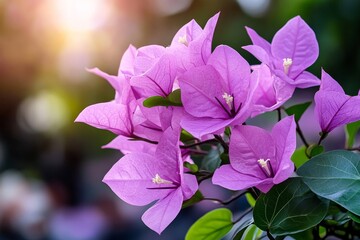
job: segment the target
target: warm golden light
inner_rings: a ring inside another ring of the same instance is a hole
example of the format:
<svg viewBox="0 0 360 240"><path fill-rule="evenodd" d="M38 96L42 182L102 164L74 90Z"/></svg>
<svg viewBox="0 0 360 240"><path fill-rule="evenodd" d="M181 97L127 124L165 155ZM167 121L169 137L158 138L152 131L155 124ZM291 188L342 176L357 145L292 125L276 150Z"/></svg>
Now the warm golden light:
<svg viewBox="0 0 360 240"><path fill-rule="evenodd" d="M54 18L59 26L65 30L70 31L88 31L96 28L102 24L105 20L107 16L109 8L108 6L109 2L106 0L52 0L52 7L55 14Z"/></svg>

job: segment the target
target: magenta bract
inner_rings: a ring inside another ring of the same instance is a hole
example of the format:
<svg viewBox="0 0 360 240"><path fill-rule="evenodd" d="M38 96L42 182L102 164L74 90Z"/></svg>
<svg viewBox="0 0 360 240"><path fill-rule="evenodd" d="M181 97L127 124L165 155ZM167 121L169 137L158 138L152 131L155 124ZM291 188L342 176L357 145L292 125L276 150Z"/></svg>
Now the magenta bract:
<svg viewBox="0 0 360 240"><path fill-rule="evenodd" d="M222 166L214 172L213 183L232 190L243 190L251 187L255 187L265 193L269 191L272 186L285 180L291 176L294 171L294 165L290 158L296 147L296 126L293 116L285 118L276 124L270 133L260 128L253 126L239 126L234 128L232 132L229 152L230 164Z"/></svg>
<svg viewBox="0 0 360 240"><path fill-rule="evenodd" d="M116 163L105 176L103 181L114 191L119 198L130 204L138 206L143 206L151 203L157 201L153 206L146 211L142 217L143 222L150 228L160 234L174 219L180 211L183 201L190 198L194 194L198 188L196 177L189 174L184 174L183 161L180 151L179 144L179 134L175 133L170 127L164 133L160 140L156 150L154 154L135 152L127 154Z"/></svg>
<svg viewBox="0 0 360 240"><path fill-rule="evenodd" d="M315 115L316 115L323 133L327 133L331 132L334 128L356 121L360 120L360 95L356 96L350 96L346 95L344 91L340 85L328 74L322 69L322 82L319 90L315 95Z"/></svg>

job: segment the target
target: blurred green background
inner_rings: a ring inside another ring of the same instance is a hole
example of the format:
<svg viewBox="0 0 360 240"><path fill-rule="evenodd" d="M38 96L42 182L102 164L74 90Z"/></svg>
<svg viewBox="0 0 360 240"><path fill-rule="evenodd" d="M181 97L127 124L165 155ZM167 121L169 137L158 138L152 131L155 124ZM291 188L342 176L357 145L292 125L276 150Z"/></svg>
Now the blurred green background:
<svg viewBox="0 0 360 240"><path fill-rule="evenodd" d="M98 67L106 72L116 75L120 58L129 44L139 47L150 44L168 45L178 29L193 18L202 26L216 13L221 11L214 38L214 46L225 43L236 49L251 63L258 62L240 47L251 43L243 27L248 25L269 41L278 29L295 15L300 15L315 31L320 47L320 57L309 70L319 77L321 66L339 82L348 94L355 95L360 87L360 1L352 0L149 0L0 0L0 240L27 239L183 239L186 230L198 216L208 209L218 207L211 203L199 208L188 209L160 237L145 227L140 220L142 210L125 204L113 194L100 180L121 155L114 150L101 150L101 146L109 142L115 136L106 132L73 122L80 111L88 105L111 100L114 95L113 89L103 80L86 72L86 68Z"/></svg>

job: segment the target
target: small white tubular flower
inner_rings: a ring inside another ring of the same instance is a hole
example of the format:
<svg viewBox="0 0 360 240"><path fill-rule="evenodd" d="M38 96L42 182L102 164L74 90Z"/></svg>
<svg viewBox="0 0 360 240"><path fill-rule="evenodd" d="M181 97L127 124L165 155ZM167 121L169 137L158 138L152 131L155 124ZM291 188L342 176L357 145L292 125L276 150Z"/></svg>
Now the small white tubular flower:
<svg viewBox="0 0 360 240"><path fill-rule="evenodd" d="M293 63L291 58L284 58L283 61L283 66L285 74L288 74L289 69L292 64Z"/></svg>
<svg viewBox="0 0 360 240"><path fill-rule="evenodd" d="M229 93L224 92L224 94L222 96L224 100L225 100L227 105L228 105L230 109L232 108L233 98L234 97L228 94Z"/></svg>
<svg viewBox="0 0 360 240"><path fill-rule="evenodd" d="M270 159L265 159L267 160L261 159L257 160L257 161L260 166L264 171L268 177L272 177L273 173L270 163Z"/></svg>
<svg viewBox="0 0 360 240"><path fill-rule="evenodd" d="M152 178L152 182L156 184L173 184L173 182L163 179L158 175L160 174L156 174L154 178Z"/></svg>
<svg viewBox="0 0 360 240"><path fill-rule="evenodd" d="M179 37L178 42L185 45L186 46L188 46L188 42L187 39L186 34L184 35Z"/></svg>

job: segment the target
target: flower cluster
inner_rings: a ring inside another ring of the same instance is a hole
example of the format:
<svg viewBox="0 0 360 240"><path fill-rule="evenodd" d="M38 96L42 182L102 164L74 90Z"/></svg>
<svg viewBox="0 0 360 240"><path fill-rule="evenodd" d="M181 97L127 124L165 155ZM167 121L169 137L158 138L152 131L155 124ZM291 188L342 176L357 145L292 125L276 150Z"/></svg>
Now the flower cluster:
<svg viewBox="0 0 360 240"><path fill-rule="evenodd" d="M120 199L132 205L142 206L157 201L154 205L144 213L142 220L150 228L160 234L174 219L180 211L184 201L190 199L198 189L198 184L205 175L197 169L190 168L195 165L191 157L204 144L210 144L214 147L222 148L227 160L222 161L219 167L205 177L212 178L212 183L233 190L246 190L254 187L265 193L294 174L294 164L290 159L296 148L297 120L292 116L284 117L275 124L271 132L258 127L244 124L248 119L263 113L281 109L283 104L291 98L295 89L321 86L315 97L315 109L324 137L336 127L360 119L360 96L351 97L345 94L341 87L323 70L321 80L305 70L318 58L319 48L314 32L299 15L291 19L276 33L270 43L261 37L253 29L245 28L253 44L242 47L260 60L260 64L251 66L237 51L226 45L221 45L212 50L212 41L219 14L215 14L202 28L193 20L182 27L175 35L169 46L149 45L137 49L130 45L122 57L117 75L109 75L96 68L89 71L107 80L115 90L114 100L89 106L82 111L76 120L98 128L110 131L118 136L104 147L120 150L124 155L107 173L104 180Z"/></svg>

